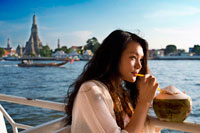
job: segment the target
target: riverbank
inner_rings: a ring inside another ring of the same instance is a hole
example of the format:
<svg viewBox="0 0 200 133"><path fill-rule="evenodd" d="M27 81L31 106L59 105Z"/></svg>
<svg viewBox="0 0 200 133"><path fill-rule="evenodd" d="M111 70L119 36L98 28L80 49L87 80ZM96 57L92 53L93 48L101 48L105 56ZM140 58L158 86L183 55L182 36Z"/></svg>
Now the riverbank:
<svg viewBox="0 0 200 133"><path fill-rule="evenodd" d="M157 56L155 57L150 57L149 60L200 60L200 56Z"/></svg>
<svg viewBox="0 0 200 133"><path fill-rule="evenodd" d="M54 60L59 61L62 60L57 58L53 57L23 57L19 58L15 57L6 57L2 58L2 59L10 61L15 61L28 60L42 60L51 61L53 60L56 61ZM67 60L66 59L62 59L63 60Z"/></svg>
<svg viewBox="0 0 200 133"><path fill-rule="evenodd" d="M0 60L16 61L27 60L33 60L48 61L64 61L67 59L61 59L53 57L24 57L20 58L12 57L8 57L4 58L0 58ZM155 57L149 57L149 60L200 60L200 56L157 56ZM79 60L87 61L90 59L81 59Z"/></svg>

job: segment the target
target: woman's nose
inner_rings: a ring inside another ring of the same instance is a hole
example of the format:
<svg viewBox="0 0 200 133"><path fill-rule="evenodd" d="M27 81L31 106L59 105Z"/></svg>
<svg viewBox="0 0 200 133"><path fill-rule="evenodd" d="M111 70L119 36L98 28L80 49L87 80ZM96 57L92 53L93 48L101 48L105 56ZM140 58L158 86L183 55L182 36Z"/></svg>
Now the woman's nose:
<svg viewBox="0 0 200 133"><path fill-rule="evenodd" d="M135 67L137 69L141 69L142 65L139 59L137 62L136 60Z"/></svg>

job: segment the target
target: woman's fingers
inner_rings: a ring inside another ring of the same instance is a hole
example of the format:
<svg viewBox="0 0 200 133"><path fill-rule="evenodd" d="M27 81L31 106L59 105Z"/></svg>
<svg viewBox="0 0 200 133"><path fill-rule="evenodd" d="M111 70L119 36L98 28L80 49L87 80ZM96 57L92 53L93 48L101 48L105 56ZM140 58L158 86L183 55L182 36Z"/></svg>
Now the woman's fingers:
<svg viewBox="0 0 200 133"><path fill-rule="evenodd" d="M147 74L149 75L145 75L146 81L148 85L152 86L153 85L154 86L157 82L156 83L156 78L154 76Z"/></svg>
<svg viewBox="0 0 200 133"><path fill-rule="evenodd" d="M154 86L154 89L157 90L159 84L156 82Z"/></svg>
<svg viewBox="0 0 200 133"><path fill-rule="evenodd" d="M158 87L158 83L156 82L156 78L153 76L149 74L146 74L144 77L140 77L140 81L142 85L143 83L142 87L145 83L146 84L148 88L149 88L149 87L153 89Z"/></svg>
<svg viewBox="0 0 200 133"><path fill-rule="evenodd" d="M145 76L140 78L139 85L139 89L140 93L139 96L140 94L139 98L141 102L142 101L151 102L154 97L156 90L158 87L158 82L157 84L156 79L154 76L147 74L149 75L145 75Z"/></svg>

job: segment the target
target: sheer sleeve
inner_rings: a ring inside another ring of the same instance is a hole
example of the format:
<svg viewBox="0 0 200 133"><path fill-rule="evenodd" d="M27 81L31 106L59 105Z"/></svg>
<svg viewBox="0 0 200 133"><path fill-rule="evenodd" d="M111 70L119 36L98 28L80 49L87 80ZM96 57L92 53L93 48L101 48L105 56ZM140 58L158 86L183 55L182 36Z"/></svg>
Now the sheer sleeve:
<svg viewBox="0 0 200 133"><path fill-rule="evenodd" d="M92 132L99 133L97 132L104 133L102 132L111 133L118 133L122 132L123 133L127 133L127 131L119 129L121 128L116 124L115 116L113 110L113 103L110 95L107 89L101 85L102 86L97 85L97 83L93 81L89 81L89 82L84 83L81 87L76 98L73 109L72 118L72 125L71 129L72 133L79 132L86 133Z"/></svg>

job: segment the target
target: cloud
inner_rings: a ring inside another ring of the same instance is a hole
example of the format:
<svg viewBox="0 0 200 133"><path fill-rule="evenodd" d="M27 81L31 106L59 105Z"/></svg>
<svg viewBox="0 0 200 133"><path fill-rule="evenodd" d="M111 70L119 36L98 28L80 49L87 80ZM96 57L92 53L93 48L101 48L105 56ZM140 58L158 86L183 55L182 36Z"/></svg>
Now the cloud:
<svg viewBox="0 0 200 133"><path fill-rule="evenodd" d="M75 31L71 34L75 36L76 36L76 37L81 39L82 40L90 39L88 38L91 37L92 33L91 31Z"/></svg>
<svg viewBox="0 0 200 133"><path fill-rule="evenodd" d="M147 18L157 18L172 17L179 17L186 16L195 15L200 13L200 9L193 7L183 7L181 8L174 9L160 10L156 11L152 13L148 13L148 14L144 16Z"/></svg>

